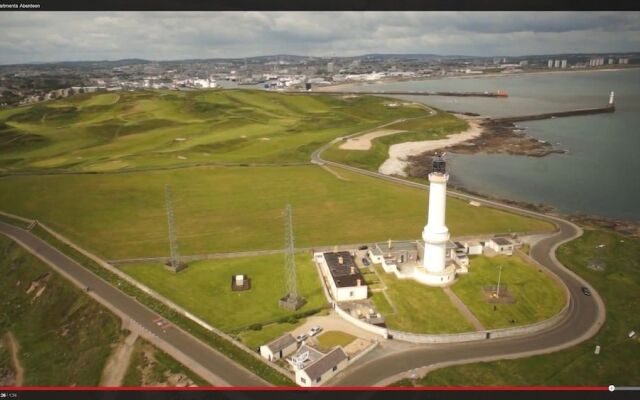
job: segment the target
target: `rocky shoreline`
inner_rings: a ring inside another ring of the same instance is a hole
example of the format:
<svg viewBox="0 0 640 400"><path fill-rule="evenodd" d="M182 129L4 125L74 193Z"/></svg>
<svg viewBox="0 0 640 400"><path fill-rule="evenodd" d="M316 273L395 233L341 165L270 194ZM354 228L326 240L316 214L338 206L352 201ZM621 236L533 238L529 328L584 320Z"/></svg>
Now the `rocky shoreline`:
<svg viewBox="0 0 640 400"><path fill-rule="evenodd" d="M522 155L532 157L542 157L552 154L564 154L567 150L556 149L551 143L533 138L527 135L524 130L519 128L512 122L507 122L489 118L484 118L480 123L482 129L482 133L479 137L451 146L441 149L450 152L464 154L484 153L491 154L499 154ZM463 115L473 115L473 113L463 113Z"/></svg>
<svg viewBox="0 0 640 400"><path fill-rule="evenodd" d="M595 228L599 228L611 230L621 234L637 238L640 238L640 223L621 219L609 218L585 214L571 214L564 217L572 222L585 226Z"/></svg>

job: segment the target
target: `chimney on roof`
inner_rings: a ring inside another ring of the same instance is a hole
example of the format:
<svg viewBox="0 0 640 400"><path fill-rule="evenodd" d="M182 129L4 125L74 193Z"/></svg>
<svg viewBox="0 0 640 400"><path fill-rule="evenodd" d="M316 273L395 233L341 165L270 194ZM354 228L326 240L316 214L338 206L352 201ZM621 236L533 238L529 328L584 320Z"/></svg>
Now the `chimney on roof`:
<svg viewBox="0 0 640 400"><path fill-rule="evenodd" d="M351 269L350 274L356 274L355 266L351 266Z"/></svg>
<svg viewBox="0 0 640 400"><path fill-rule="evenodd" d="M338 262L341 266L343 263L343 258L344 257L340 256L338 258Z"/></svg>
<svg viewBox="0 0 640 400"><path fill-rule="evenodd" d="M357 279L356 282L358 287L361 286L361 279Z"/></svg>

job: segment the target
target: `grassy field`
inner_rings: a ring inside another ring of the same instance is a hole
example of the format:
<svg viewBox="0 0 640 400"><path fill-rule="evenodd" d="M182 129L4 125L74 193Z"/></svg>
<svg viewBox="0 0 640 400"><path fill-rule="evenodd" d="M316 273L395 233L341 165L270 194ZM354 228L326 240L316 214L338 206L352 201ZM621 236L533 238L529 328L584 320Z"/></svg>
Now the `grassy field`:
<svg viewBox="0 0 640 400"><path fill-rule="evenodd" d="M424 191L340 170L341 179L317 166L298 166L294 167L207 167L125 174L10 176L0 178L0 209L45 222L85 247L108 259L161 256L168 254L166 215L164 205L164 185L171 183L178 241L182 254L193 254L281 248L283 244L283 210L287 202L292 203L296 245L310 247L315 246L415 238L421 233L426 216L427 196ZM482 234L513 231L549 231L553 227L548 223L486 207L473 207L463 201L451 198L447 204L447 223L453 235Z"/></svg>
<svg viewBox="0 0 640 400"><path fill-rule="evenodd" d="M549 318L558 313L566 303L566 297L562 289L557 282L536 267L529 264L515 254L514 256L497 256L492 258L481 256L472 257L470 261L470 272L462 277L451 287L453 291L468 307L471 311L480 321L486 329L493 329L533 323ZM501 286L506 285L510 294L514 296L517 301L513 304L497 304L495 311L492 304L486 302L483 287L497 284L499 265L502 265Z"/></svg>
<svg viewBox="0 0 640 400"><path fill-rule="evenodd" d="M379 166L388 158L389 148L394 144L411 141L417 141L441 139L450 134L465 131L468 127L468 123L448 113L440 111L437 115L392 124L384 128L391 130L406 130L406 132L380 137L373 140L371 149L365 151L361 150L344 150L339 148L341 143L336 144L328 149L323 154L323 158L334 161L377 172Z"/></svg>
<svg viewBox="0 0 640 400"><path fill-rule="evenodd" d="M79 263L84 267L111 284L118 287L121 291L135 299L163 317L179 326L205 343L272 384L280 386L290 386L294 384L290 379L256 358L251 354L233 344L227 339L208 330L182 314L172 309L117 275L105 269L105 268L54 237L39 225L34 228L32 232L58 249L66 255Z"/></svg>
<svg viewBox="0 0 640 400"><path fill-rule="evenodd" d="M171 381L170 377L176 378L178 376L186 378L182 384L189 384L199 386L211 386L208 382L203 379L170 356L147 341L139 337L135 343L129 366L123 380L122 386L176 386L176 383Z"/></svg>
<svg viewBox="0 0 640 400"><path fill-rule="evenodd" d="M310 96L251 90L203 90L186 92L174 91L145 91L78 95L55 101L0 111L0 167L12 170L31 169L61 169L81 171L105 171L146 167L186 165L197 163L271 163L308 162L311 151L336 137L356 132L398 119L425 116L425 109L411 107L385 108L386 99L373 96L344 97L318 95Z"/></svg>
<svg viewBox="0 0 640 400"><path fill-rule="evenodd" d="M356 337L347 333L340 331L327 331L320 334L317 338L319 348L324 351L329 351L337 346L342 346L343 348L355 340L356 340Z"/></svg>
<svg viewBox="0 0 640 400"><path fill-rule="evenodd" d="M102 370L111 351L111 345L119 341L121 337L120 320L77 288L4 236L0 236L0 269L3 275L0 284L0 336L9 331L14 334L20 349L18 356L25 371L24 386L68 386L73 385L98 386ZM27 292L31 285L36 281L41 285ZM38 294L43 286L45 291Z"/></svg>
<svg viewBox="0 0 640 400"><path fill-rule="evenodd" d="M383 305L378 310L385 318L387 326L391 329L395 330L418 333L447 333L473 331L473 327L455 307L441 288L427 287L410 279L404 280L397 279L394 275L385 273L380 267L375 266L382 280L387 287L386 293L395 308L395 313L385 313L384 311L394 308L384 306L377 292L373 299L375 306Z"/></svg>
<svg viewBox="0 0 640 400"><path fill-rule="evenodd" d="M603 298L607 309L607 318L603 327L595 337L573 348L556 353L517 360L473 364L446 368L434 371L418 382L419 385L459 385L523 385L606 386L610 385L625 386L637 385L640 380L640 340L628 338L628 334L632 329L640 333L640 296L640 260L640 240L601 230L588 230L583 237L562 246L558 249L558 258L565 265L589 281ZM605 244L602 255L607 267L605 272L597 272L586 267L595 253L595 246ZM602 347L599 355L593 354L596 344ZM397 384L408 385L410 381L402 381Z"/></svg>
<svg viewBox="0 0 640 400"><path fill-rule="evenodd" d="M271 255L267 256L235 258L194 262L185 270L175 274L166 270L159 264L126 265L121 268L127 273L214 326L228 332L247 330L253 323L267 324L294 314L279 307L278 301L286 292L286 281L284 267L284 255ZM299 253L296 258L298 285L299 294L307 299L307 304L296 312L300 313L324 307L326 302L317 272L308 253ZM251 280L251 290L233 293L230 288L231 278L233 274L246 274Z"/></svg>
<svg viewBox="0 0 640 400"><path fill-rule="evenodd" d="M305 319L296 319L289 322L273 323L262 326L258 330L247 329L237 333L236 335L240 341L252 349L256 349L265 344L283 335L284 334L293 330L297 327L304 323Z"/></svg>

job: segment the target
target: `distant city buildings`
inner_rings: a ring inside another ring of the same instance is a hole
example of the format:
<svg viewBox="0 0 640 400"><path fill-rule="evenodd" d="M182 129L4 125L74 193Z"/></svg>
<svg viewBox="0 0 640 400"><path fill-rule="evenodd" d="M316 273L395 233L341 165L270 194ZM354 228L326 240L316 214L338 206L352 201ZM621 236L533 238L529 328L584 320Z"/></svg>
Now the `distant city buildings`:
<svg viewBox="0 0 640 400"><path fill-rule="evenodd" d="M565 57L534 56L520 57L480 57L417 55L369 55L357 57L315 57L283 55L232 59L220 59L185 61L164 61L130 60L91 62L12 65L0 65L0 106L7 107L55 99L78 93L125 90L203 90L244 85L273 90L309 90L318 86L333 84L339 82L372 82L390 79L421 79L492 73L508 74L543 68L554 69L574 69L598 67L604 65L620 65L633 64L638 53L614 55L573 55Z"/></svg>
<svg viewBox="0 0 640 400"><path fill-rule="evenodd" d="M547 64L548 68L567 68L567 60L565 59L561 59L563 60L558 59L552 60L554 59L549 59Z"/></svg>
<svg viewBox="0 0 640 400"><path fill-rule="evenodd" d="M327 72L329 73L333 73L334 71L334 63L332 62L328 62L327 65Z"/></svg>

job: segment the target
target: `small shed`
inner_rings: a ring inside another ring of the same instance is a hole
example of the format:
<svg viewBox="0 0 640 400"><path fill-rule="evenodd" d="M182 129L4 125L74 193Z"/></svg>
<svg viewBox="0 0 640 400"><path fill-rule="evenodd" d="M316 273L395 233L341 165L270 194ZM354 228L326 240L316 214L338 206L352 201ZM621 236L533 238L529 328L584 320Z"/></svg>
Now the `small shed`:
<svg viewBox="0 0 640 400"><path fill-rule="evenodd" d="M251 282L250 278L246 275L239 274L237 275L233 275L231 278L231 290L234 291L240 291L249 290L251 287Z"/></svg>
<svg viewBox="0 0 640 400"><path fill-rule="evenodd" d="M260 353L262 357L270 361L275 361L283 358L296 351L297 347L297 342L295 338L289 333L288 333L265 345L260 346Z"/></svg>
<svg viewBox="0 0 640 400"><path fill-rule="evenodd" d="M476 241L472 241L470 242L465 242L464 245L468 255L481 255L483 251L483 247L481 243Z"/></svg>

